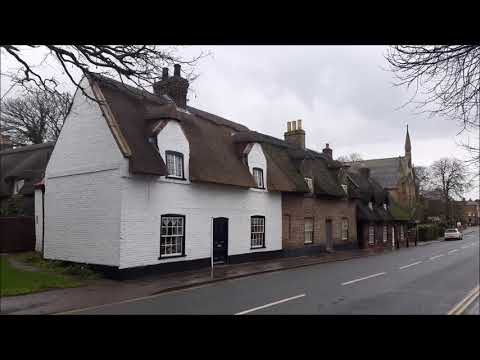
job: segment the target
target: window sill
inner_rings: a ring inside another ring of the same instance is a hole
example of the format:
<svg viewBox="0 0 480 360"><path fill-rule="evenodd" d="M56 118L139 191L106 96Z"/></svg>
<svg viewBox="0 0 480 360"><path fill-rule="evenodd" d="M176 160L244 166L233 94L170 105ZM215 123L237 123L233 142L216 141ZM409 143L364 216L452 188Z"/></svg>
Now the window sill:
<svg viewBox="0 0 480 360"><path fill-rule="evenodd" d="M158 257L158 260L164 260L174 258L184 257L188 256L185 254L181 254L183 255L175 255L169 256L165 256L161 257L163 256Z"/></svg>
<svg viewBox="0 0 480 360"><path fill-rule="evenodd" d="M313 242L304 242L305 247L306 246L312 245L315 243Z"/></svg>
<svg viewBox="0 0 480 360"><path fill-rule="evenodd" d="M251 247L250 251L251 250L255 250L262 249L266 248L265 244L264 246Z"/></svg>
<svg viewBox="0 0 480 360"><path fill-rule="evenodd" d="M183 178L172 176L165 176L165 179L168 179L182 181L186 181L186 178L182 177Z"/></svg>

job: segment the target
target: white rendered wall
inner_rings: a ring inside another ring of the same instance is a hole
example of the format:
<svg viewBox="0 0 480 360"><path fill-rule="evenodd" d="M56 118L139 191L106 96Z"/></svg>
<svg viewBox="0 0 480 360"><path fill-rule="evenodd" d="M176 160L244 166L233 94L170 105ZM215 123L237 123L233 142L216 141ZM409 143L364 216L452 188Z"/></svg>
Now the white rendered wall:
<svg viewBox="0 0 480 360"><path fill-rule="evenodd" d="M176 151L182 153L184 158L184 176L188 183L189 181L189 156L190 152L189 143L178 121L170 120L159 133L157 137L158 148L160 153L166 164L166 159L165 152L168 150L172 151ZM166 179L163 175L160 179ZM176 180L167 179L170 181L174 181Z"/></svg>
<svg viewBox="0 0 480 360"><path fill-rule="evenodd" d="M130 176L122 178L122 214L120 256L120 268L149 265L206 258L211 256L212 229L212 217L225 217L229 219L228 254L234 255L282 249L281 236L281 197L279 193L269 193L265 190L251 189L243 189L232 186L190 182L143 176ZM159 259L160 245L160 220L162 214L179 214L185 216L185 257ZM158 136L159 150L163 158L166 150L178 151L184 154L185 176L188 180L189 145L178 122L170 121L161 131ZM250 218L254 215L262 215L266 217L265 248L251 250L250 227ZM263 168L266 184L266 161L260 146L256 144L249 153L249 165Z"/></svg>
<svg viewBox="0 0 480 360"><path fill-rule="evenodd" d="M98 105L84 96L81 91L77 91L71 110L65 122L52 154L46 170L45 183L45 249L44 254L46 258L106 265L118 265L119 253L121 196L121 174L125 173L128 162L122 155L104 118Z"/></svg>
<svg viewBox="0 0 480 360"><path fill-rule="evenodd" d="M254 143L250 150L248 154L248 163L250 172L253 176L253 167L260 168L263 170L264 185L265 189L264 191L268 190L267 187L267 162L261 146L260 144Z"/></svg>
<svg viewBox="0 0 480 360"><path fill-rule="evenodd" d="M42 189L35 189L34 196L35 223L35 232L36 238L35 247L35 251L42 252L42 239L43 223L43 219L42 196Z"/></svg>

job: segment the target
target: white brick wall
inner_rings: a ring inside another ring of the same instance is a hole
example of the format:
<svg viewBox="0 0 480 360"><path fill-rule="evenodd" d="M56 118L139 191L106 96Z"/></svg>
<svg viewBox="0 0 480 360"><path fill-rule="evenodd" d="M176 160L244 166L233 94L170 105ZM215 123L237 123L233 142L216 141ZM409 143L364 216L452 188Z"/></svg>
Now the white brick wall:
<svg viewBox="0 0 480 360"><path fill-rule="evenodd" d="M121 204L120 177L127 169L127 160L123 157L97 104L86 98L81 91L76 91L71 111L67 117L46 169L45 192L45 258L108 265L118 265L119 257L120 215Z"/></svg>
<svg viewBox="0 0 480 360"><path fill-rule="evenodd" d="M212 238L211 229L211 217L228 217L229 223L228 255L234 255L262 251L280 250L282 246L281 241L281 194L256 191L248 189L240 189L222 185L192 183L188 184L169 183L145 178L123 178L122 193L122 215L120 268L156 264L166 262L209 258ZM186 232L185 247L186 257L158 260L160 248L160 216L169 213L185 215ZM250 250L250 217L254 215L264 215L266 219L266 248Z"/></svg>
<svg viewBox="0 0 480 360"><path fill-rule="evenodd" d="M119 261L120 215L121 204L120 175L119 170L107 170L93 173L86 173L49 179L45 202L45 249L44 254L47 259L58 259L77 262L117 266ZM55 189L49 192L48 188Z"/></svg>

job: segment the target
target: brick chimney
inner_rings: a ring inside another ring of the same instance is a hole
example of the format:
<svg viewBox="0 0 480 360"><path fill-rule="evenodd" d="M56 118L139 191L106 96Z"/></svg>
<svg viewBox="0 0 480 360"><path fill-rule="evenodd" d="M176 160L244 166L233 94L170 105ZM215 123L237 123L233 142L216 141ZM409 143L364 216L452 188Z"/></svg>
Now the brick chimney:
<svg viewBox="0 0 480 360"><path fill-rule="evenodd" d="M287 122L287 132L284 133L284 138L287 143L294 145L303 149L305 149L305 132L302 128L302 120L299 120L295 121Z"/></svg>
<svg viewBox="0 0 480 360"><path fill-rule="evenodd" d="M327 156L328 158L332 159L333 157L333 152L331 148L330 148L328 143L326 143L326 147L322 150L323 154Z"/></svg>
<svg viewBox="0 0 480 360"><path fill-rule="evenodd" d="M168 68L163 68L162 75L162 80L153 84L154 93L159 96L168 95L175 103L178 107L186 109L188 86L189 88L189 83L187 79L181 77L180 70L181 72L181 66L178 64L174 64L174 75L169 78L168 72Z"/></svg>

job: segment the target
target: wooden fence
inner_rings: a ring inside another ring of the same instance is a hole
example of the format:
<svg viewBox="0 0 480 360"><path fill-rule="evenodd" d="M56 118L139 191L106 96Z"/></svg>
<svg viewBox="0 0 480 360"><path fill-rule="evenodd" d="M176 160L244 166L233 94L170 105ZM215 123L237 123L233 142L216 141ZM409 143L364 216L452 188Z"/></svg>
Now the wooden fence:
<svg viewBox="0 0 480 360"><path fill-rule="evenodd" d="M34 251L35 247L35 231L34 218L27 216L17 216L15 217L0 217L0 253L30 251Z"/></svg>

